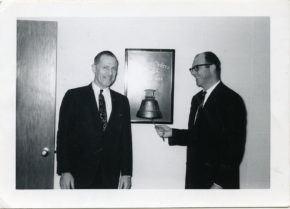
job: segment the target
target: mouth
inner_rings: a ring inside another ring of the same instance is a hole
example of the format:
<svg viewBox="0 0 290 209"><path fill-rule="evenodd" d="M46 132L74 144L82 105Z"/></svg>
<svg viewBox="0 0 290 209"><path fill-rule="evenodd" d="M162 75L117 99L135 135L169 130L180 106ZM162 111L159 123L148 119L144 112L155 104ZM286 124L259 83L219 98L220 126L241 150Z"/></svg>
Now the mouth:
<svg viewBox="0 0 290 209"><path fill-rule="evenodd" d="M112 84L114 81L114 77L112 76L106 76L104 77L103 78L103 82L104 82L108 85Z"/></svg>
<svg viewBox="0 0 290 209"><path fill-rule="evenodd" d="M110 76L104 76L103 79L107 81L111 81L112 79L112 77Z"/></svg>

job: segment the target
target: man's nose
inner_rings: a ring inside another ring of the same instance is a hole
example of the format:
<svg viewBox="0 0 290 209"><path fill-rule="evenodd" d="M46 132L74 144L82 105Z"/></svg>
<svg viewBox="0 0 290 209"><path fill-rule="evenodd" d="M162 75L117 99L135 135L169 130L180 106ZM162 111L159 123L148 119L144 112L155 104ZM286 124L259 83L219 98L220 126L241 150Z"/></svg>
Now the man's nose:
<svg viewBox="0 0 290 209"><path fill-rule="evenodd" d="M107 71L109 75L112 75L114 71L114 69L111 69Z"/></svg>
<svg viewBox="0 0 290 209"><path fill-rule="evenodd" d="M195 78L197 74L198 73L194 70L192 70L191 73Z"/></svg>

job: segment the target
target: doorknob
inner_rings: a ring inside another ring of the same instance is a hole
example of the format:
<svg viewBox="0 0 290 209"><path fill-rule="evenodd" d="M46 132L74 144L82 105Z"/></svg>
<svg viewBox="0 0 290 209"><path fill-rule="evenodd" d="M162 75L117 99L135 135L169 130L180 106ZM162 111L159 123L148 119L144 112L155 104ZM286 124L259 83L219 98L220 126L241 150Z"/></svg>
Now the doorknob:
<svg viewBox="0 0 290 209"><path fill-rule="evenodd" d="M50 149L46 147L44 147L41 154L43 157L47 157L49 155Z"/></svg>

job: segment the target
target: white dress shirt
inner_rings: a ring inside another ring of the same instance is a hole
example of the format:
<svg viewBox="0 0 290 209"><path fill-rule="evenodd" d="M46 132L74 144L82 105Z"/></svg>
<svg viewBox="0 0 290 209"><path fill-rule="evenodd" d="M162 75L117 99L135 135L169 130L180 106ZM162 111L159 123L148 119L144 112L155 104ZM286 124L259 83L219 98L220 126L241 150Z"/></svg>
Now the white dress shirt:
<svg viewBox="0 0 290 209"><path fill-rule="evenodd" d="M109 88L105 88L104 90L103 88L103 93L102 93L104 97L106 106L107 120L108 122L112 111L112 101L111 97L110 90ZM99 95L101 88L97 86L94 82L92 82L92 86L94 93L96 101L98 107L99 109Z"/></svg>

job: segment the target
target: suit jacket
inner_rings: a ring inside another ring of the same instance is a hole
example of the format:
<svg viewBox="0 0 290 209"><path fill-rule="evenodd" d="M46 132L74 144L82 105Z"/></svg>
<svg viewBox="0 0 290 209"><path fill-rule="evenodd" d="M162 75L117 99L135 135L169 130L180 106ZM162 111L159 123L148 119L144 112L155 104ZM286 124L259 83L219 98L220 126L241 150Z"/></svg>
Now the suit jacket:
<svg viewBox="0 0 290 209"><path fill-rule="evenodd" d="M128 99L124 96L110 89L112 101L112 110L106 130L102 132L101 122L94 93L91 84L87 86L69 90L66 93L61 104L57 137L57 172L59 175L64 172L71 172L75 180L76 187L84 188L93 182L97 172L101 172L103 182L107 188L118 188L119 175L132 175L132 146L130 116L130 111Z"/></svg>
<svg viewBox="0 0 290 209"><path fill-rule="evenodd" d="M188 130L183 130L173 129L173 134L169 141L169 145L182 145L187 146L186 182L185 187L189 189L209 189L214 182L224 188L239 188L239 167L242 160L245 146L246 134L246 109L242 98L232 90L220 82L212 92L208 98L203 108L199 110L197 121L194 122L199 103L198 99L200 96L201 92L192 97L191 107L188 125Z"/></svg>

